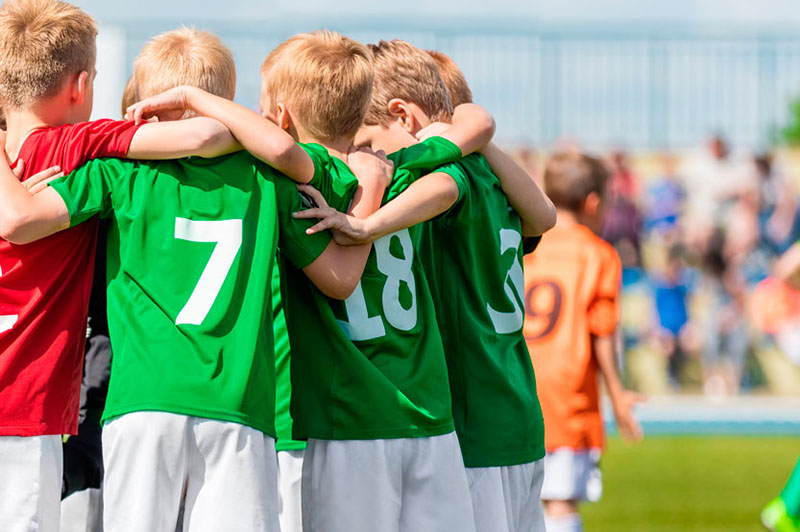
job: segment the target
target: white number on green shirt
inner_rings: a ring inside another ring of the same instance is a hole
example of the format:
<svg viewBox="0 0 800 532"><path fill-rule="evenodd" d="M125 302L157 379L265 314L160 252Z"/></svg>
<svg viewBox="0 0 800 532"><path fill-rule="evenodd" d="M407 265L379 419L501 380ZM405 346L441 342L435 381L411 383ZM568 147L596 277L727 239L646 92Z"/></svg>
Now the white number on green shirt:
<svg viewBox="0 0 800 532"><path fill-rule="evenodd" d="M18 320L18 315L0 315L0 333L10 330ZM0 269L0 277L2 277L2 269Z"/></svg>
<svg viewBox="0 0 800 532"><path fill-rule="evenodd" d="M515 254L515 260L506 274L504 282L504 292L515 310L507 312L497 311L487 302L487 310L497 333L504 334L516 332L522 328L524 317L521 303L524 290L524 276L522 267L519 261L518 254ZM500 229L500 255L511 249L518 250L522 240L520 233L509 229Z"/></svg>
<svg viewBox="0 0 800 532"><path fill-rule="evenodd" d="M406 331L413 329L417 322L416 284L412 270L414 248L407 228L383 237L374 242L377 267L380 272L387 276L382 293L382 309L384 318L395 329ZM384 323L380 316L369 316L363 289L360 280L352 295L344 302L348 321L339 320L340 325L351 340L362 341L381 337L386 334ZM407 286L411 296L410 308L405 308L400 301L400 291L403 284ZM390 248L393 239L397 239L401 245L403 257L399 258L391 253Z"/></svg>
<svg viewBox="0 0 800 532"><path fill-rule="evenodd" d="M199 280L188 301L176 318L176 325L184 324L193 325L201 324L209 312L222 287L242 244L242 220L204 221L196 221L183 218L176 218L175 231L175 238L194 242L209 243L213 242L217 244Z"/></svg>

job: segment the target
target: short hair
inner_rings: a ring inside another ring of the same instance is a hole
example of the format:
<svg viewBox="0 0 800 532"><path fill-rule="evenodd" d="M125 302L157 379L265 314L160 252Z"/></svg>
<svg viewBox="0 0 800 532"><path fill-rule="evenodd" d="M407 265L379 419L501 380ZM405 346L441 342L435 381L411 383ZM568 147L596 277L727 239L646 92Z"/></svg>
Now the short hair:
<svg viewBox="0 0 800 532"><path fill-rule="evenodd" d="M599 159L580 153L560 153L553 156L547 164L544 176L545 192L557 207L563 208L576 213L580 212L587 197L592 193L604 196L609 173L606 167Z"/></svg>
<svg viewBox="0 0 800 532"><path fill-rule="evenodd" d="M0 108L0 130L4 130L3 131L7 130L7 127L5 115L2 108Z"/></svg>
<svg viewBox="0 0 800 532"><path fill-rule="evenodd" d="M57 0L7 0L0 9L0 98L3 106L12 109L24 109L43 99L55 96L69 76L85 71L91 72L95 61L95 43L97 31L93 18L76 6Z"/></svg>
<svg viewBox="0 0 800 532"><path fill-rule="evenodd" d="M276 47L266 58L261 68L262 86L264 92L270 99L273 106L280 102L289 104L298 122L313 137L322 141L330 141L342 138L353 138L362 124L370 99L373 82L373 68L370 53L364 45L338 33L326 30L294 35Z"/></svg>
<svg viewBox="0 0 800 532"><path fill-rule="evenodd" d="M368 45L372 52L375 71L375 79L372 97L365 121L365 125L378 125L383 126L391 122L393 118L388 109L388 103L396 97L415 104L433 121L450 121L453 110L446 88L435 62L427 53L402 40L381 41L376 45Z"/></svg>
<svg viewBox="0 0 800 532"><path fill-rule="evenodd" d="M215 34L186 27L157 35L146 43L134 62L133 82L136 92L134 97L137 101L160 93L171 88L182 85L192 85L218 96L233 100L236 86L236 69L232 53Z"/></svg>
<svg viewBox="0 0 800 532"><path fill-rule="evenodd" d="M453 108L466 103L473 103L473 95L464 75L455 62L448 56L441 52L433 50L426 51L433 59L436 64L451 101Z"/></svg>
<svg viewBox="0 0 800 532"><path fill-rule="evenodd" d="M126 114L129 107L138 101L137 96L134 76L131 75L126 83L123 93L121 101L121 116L124 118Z"/></svg>

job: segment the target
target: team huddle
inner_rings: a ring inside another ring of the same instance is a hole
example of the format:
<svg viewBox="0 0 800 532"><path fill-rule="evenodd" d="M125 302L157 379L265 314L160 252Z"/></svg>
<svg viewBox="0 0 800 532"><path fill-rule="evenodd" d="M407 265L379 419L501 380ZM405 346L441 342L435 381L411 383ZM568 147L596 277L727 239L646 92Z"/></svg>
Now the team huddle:
<svg viewBox="0 0 800 532"><path fill-rule="evenodd" d="M590 231L601 215L607 171L596 159L574 152L553 157L544 176L548 197L528 174L492 143L494 120L476 103L460 70L447 56L395 40L366 46L329 30L293 36L268 54L261 68L261 115L233 102L237 76L232 54L214 34L185 28L159 35L147 43L137 58L122 103L125 120L91 120L97 27L89 14L59 0L7 0L0 9L0 101L7 158L0 158L0 490L0 531L58 530L63 464L62 435L77 434L83 360L100 220L105 220L105 290L111 350L110 380L102 414L103 522L105 531L421 531L528 532L581 530L577 502L599 497L599 455L603 442L596 371L603 373L621 432L635 439L641 435L613 363L621 266L615 252Z"/></svg>

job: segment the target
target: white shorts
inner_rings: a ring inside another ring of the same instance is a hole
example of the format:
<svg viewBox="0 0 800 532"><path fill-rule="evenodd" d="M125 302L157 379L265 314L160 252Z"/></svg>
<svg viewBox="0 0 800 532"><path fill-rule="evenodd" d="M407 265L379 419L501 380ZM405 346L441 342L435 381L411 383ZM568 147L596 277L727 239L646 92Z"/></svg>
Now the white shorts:
<svg viewBox="0 0 800 532"><path fill-rule="evenodd" d="M99 489L85 489L71 494L61 501L61 525L60 532L102 532L103 528L102 521L103 517L102 498L102 491Z"/></svg>
<svg viewBox="0 0 800 532"><path fill-rule="evenodd" d="M541 496L542 500L587 501L595 502L601 499L602 493L602 479L599 464L601 453L599 449L578 451L568 448L560 448L551 453L548 453L545 459L545 476Z"/></svg>
<svg viewBox="0 0 800 532"><path fill-rule="evenodd" d="M403 439L326 441L309 439L303 467L303 529L309 532L475 532L475 526L466 474L460 449L455 432L441 436Z"/></svg>
<svg viewBox="0 0 800 532"><path fill-rule="evenodd" d="M0 436L0 532L57 532L59 528L60 512L60 503L63 469L62 439L60 435L23 437L9 436Z"/></svg>
<svg viewBox="0 0 800 532"><path fill-rule="evenodd" d="M520 465L500 467L470 468L466 469L471 494L477 532L545 532L544 517L540 496L544 475L544 458L537 461Z"/></svg>
<svg viewBox="0 0 800 532"><path fill-rule="evenodd" d="M169 413L148 411L125 414L106 423L103 430L103 451L105 466L103 494L105 532L175 532L180 510L184 509L183 530L190 532L232 530L278 532L277 461L273 439L250 427L239 424Z"/></svg>
<svg viewBox="0 0 800 532"><path fill-rule="evenodd" d="M281 532L302 532L302 510L301 495L303 459L305 450L297 450L277 451L278 477L279 513Z"/></svg>

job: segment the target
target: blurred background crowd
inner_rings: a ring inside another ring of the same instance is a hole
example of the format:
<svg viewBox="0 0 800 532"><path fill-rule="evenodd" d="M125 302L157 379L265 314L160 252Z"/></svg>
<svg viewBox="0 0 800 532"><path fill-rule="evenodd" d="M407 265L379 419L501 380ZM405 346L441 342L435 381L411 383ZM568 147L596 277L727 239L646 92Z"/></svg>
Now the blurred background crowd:
<svg viewBox="0 0 800 532"><path fill-rule="evenodd" d="M612 176L608 184L604 238L617 248L623 263L623 318L620 359L630 385L649 394L680 393L703 393L715 399L738 394L761 394L794 395L800 393L800 337L796 332L800 319L797 292L772 277L777 259L800 239L800 206L795 182L800 170L800 157L790 149L767 151L735 150L722 134L714 134L695 148L677 153L629 153L614 149L603 154ZM516 152L519 160L537 177L547 156L524 147ZM567 141L558 144L557 150L578 150L581 146Z"/></svg>

